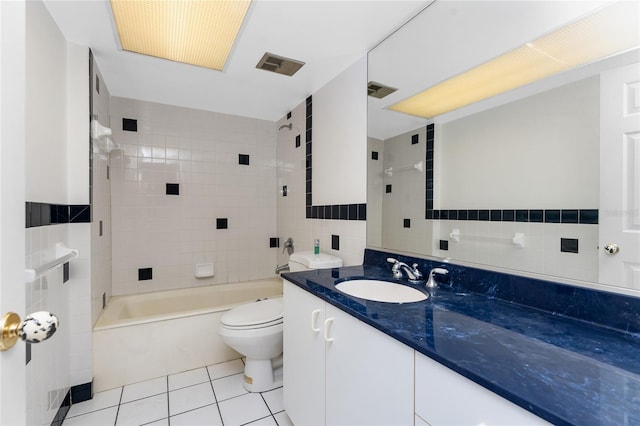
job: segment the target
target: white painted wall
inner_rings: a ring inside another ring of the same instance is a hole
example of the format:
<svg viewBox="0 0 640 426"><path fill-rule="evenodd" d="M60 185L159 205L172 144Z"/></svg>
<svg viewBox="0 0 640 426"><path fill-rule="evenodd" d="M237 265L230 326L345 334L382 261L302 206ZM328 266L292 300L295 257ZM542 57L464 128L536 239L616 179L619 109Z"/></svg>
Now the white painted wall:
<svg viewBox="0 0 640 426"><path fill-rule="evenodd" d="M366 126L367 114L367 97L366 93L367 59L365 55L313 95L313 175L313 205L328 205L362 203L366 202L367 130Z"/></svg>
<svg viewBox="0 0 640 426"><path fill-rule="evenodd" d="M436 126L436 171L438 178L435 183L436 209L592 209L598 207L599 167L599 77L593 77L502 106Z"/></svg>
<svg viewBox="0 0 640 426"><path fill-rule="evenodd" d="M313 128L312 145L312 192L314 205L352 204L365 202L367 195L366 180L367 176L366 97L366 61L360 60L312 96L312 123ZM294 239L296 251L313 250L313 240L319 239L321 251L340 257L346 266L362 264L366 239L366 221L346 220L307 219L305 194L306 168L305 156L306 102L304 101L291 111L291 119L282 118L277 124L276 128L288 123L294 123L292 131L284 129L277 132L278 175L277 182L277 224L281 247L289 236ZM288 264L288 256L279 248L277 260L278 265ZM331 244L332 234L340 237L340 250L332 250ZM295 147L296 134L301 136L300 147ZM282 188L287 185L287 197L283 196ZM320 117L316 114L320 108Z"/></svg>
<svg viewBox="0 0 640 426"><path fill-rule="evenodd" d="M28 178L26 182L26 197L28 201L63 203L67 201L67 154L66 149L67 131L66 127L67 121L67 81L66 70L67 44L42 2L29 2L27 8L26 59L26 98L27 120L26 173Z"/></svg>

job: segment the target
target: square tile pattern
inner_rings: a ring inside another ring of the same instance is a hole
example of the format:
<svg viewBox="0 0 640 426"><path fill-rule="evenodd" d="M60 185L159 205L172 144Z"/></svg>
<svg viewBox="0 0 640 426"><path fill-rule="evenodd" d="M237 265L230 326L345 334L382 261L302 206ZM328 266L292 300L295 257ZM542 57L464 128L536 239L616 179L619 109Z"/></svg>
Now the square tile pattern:
<svg viewBox="0 0 640 426"><path fill-rule="evenodd" d="M282 388L260 393L249 393L242 386L244 365L241 359L227 362L120 387L95 394L93 399L72 405L64 421L64 425L90 425L94 426L105 425L186 425L190 426L221 425L229 426L256 425L291 426L291 422L284 410L282 400Z"/></svg>

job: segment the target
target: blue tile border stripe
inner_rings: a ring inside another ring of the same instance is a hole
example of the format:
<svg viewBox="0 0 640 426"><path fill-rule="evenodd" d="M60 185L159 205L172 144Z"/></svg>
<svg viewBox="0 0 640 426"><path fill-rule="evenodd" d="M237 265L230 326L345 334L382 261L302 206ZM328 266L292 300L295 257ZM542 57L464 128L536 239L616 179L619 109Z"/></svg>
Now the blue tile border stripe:
<svg viewBox="0 0 640 426"><path fill-rule="evenodd" d="M366 203L347 204L339 205L313 205L312 198L312 95L306 99L306 138L305 152L306 158L305 192L306 206L306 218L311 219L357 220L366 220Z"/></svg>
<svg viewBox="0 0 640 426"><path fill-rule="evenodd" d="M69 223L87 223L91 222L91 205L75 205L55 204L32 202L25 202L25 227L27 228Z"/></svg>
<svg viewBox="0 0 640 426"><path fill-rule="evenodd" d="M598 209L558 209L544 210L540 209L524 210L519 210L509 209L503 210L497 209L487 210L477 209L465 210L443 210L427 209L426 214L426 219L437 220L485 221L548 223L577 224L598 224Z"/></svg>
<svg viewBox="0 0 640 426"><path fill-rule="evenodd" d="M447 220L509 222L555 223L570 224L599 224L599 209L465 209L461 210L451 209L434 209L434 154L435 128L434 124L428 124L426 128L426 166L425 220Z"/></svg>

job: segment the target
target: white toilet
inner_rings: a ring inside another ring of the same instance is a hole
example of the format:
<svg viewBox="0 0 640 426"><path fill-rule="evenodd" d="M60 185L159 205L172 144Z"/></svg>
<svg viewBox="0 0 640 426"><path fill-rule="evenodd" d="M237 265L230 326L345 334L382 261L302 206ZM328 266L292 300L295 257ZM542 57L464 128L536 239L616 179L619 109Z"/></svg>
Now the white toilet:
<svg viewBox="0 0 640 426"><path fill-rule="evenodd" d="M246 357L244 375L244 388L250 392L262 392L282 386L283 317L283 304L282 297L273 297L237 306L225 313L220 320L219 333L225 343ZM331 268L342 266L342 259L323 253L315 255L310 251L291 254L289 264L291 272L315 269Z"/></svg>

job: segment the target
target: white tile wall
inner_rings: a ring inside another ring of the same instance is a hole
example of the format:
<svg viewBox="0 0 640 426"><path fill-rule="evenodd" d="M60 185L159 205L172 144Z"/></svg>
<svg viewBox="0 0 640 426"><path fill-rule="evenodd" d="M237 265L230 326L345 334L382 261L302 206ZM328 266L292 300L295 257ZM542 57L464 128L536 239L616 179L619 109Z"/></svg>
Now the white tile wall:
<svg viewBox="0 0 640 426"><path fill-rule="evenodd" d="M275 124L271 122L121 98L113 97L111 103L111 120L115 140L122 148L111 155L112 251L113 294L129 294L262 278L272 276L276 262L276 249L269 248L269 237L276 237L276 209ZM214 278L196 279L194 275L195 263L214 262L215 272ZM121 131L122 117L138 120L138 132ZM138 268L153 268L153 280L138 281ZM165 183L180 183L180 195L165 195ZM216 218L228 218L228 229L216 230ZM250 166L238 164L238 154L249 154Z"/></svg>
<svg viewBox="0 0 640 426"><path fill-rule="evenodd" d="M314 239L320 239L320 250L342 258L345 265L357 265L362 263L366 239L366 221L327 220L321 219L306 219L305 202L305 186L306 168L305 157L306 103L302 102L291 111L291 119L282 118L277 124L276 130L282 125L291 122L293 126L291 131L284 129L277 132L278 150L277 209L278 231L281 247L288 236L293 238L296 251L312 250ZM331 235L338 235L340 239L340 250L331 250ZM278 253L278 265L288 263L288 256L279 248ZM295 138L299 133L301 141L300 147L295 147ZM287 185L287 197L283 196L282 189L283 185Z"/></svg>
<svg viewBox="0 0 640 426"><path fill-rule="evenodd" d="M72 320L69 310L70 300L73 284L72 279L63 284L63 273L60 267L26 285L26 313L44 310L50 311L58 316L61 325L55 334L46 342L31 345L31 361L26 365L27 388L27 423L31 425L46 425L50 424L71 386L69 377L70 359L69 353L71 329L67 326ZM68 235L69 227L74 225L67 224L30 228L26 229L26 268L35 268L56 258L55 247L56 243L69 244ZM69 267L74 274L77 264L75 263Z"/></svg>

